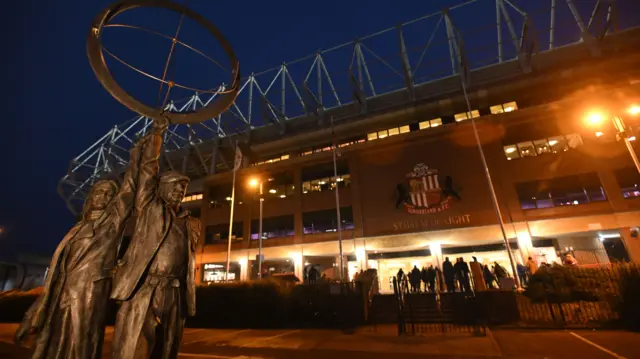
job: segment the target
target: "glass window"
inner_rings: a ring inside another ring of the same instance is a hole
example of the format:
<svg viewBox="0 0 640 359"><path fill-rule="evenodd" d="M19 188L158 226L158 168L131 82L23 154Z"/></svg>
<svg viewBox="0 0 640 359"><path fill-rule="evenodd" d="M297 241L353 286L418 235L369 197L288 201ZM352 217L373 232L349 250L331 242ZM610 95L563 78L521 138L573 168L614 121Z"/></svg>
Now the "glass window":
<svg viewBox="0 0 640 359"><path fill-rule="evenodd" d="M294 194L295 187L293 183L293 174L290 172L282 172L270 176L263 184L263 192L265 200L277 198L285 198Z"/></svg>
<svg viewBox="0 0 640 359"><path fill-rule="evenodd" d="M306 234L337 232L337 213L335 208L330 209L303 213L303 233ZM340 207L340 215L342 224L341 229L344 230L354 230L352 208L350 207Z"/></svg>
<svg viewBox="0 0 640 359"><path fill-rule="evenodd" d="M554 136L556 137L552 137L548 138L548 143L553 153L560 153L568 150L567 142L564 136Z"/></svg>
<svg viewBox="0 0 640 359"><path fill-rule="evenodd" d="M455 121L458 122L468 119L467 113L458 113L460 114L455 114L454 117Z"/></svg>
<svg viewBox="0 0 640 359"><path fill-rule="evenodd" d="M382 130L384 131L380 131L376 134L378 134L378 138L380 139L384 138L388 136L388 130Z"/></svg>
<svg viewBox="0 0 640 359"><path fill-rule="evenodd" d="M442 125L442 120L441 118L437 118L435 119L419 122L419 128L420 130L438 126ZM404 126L407 127L409 126ZM402 127L401 130L402 132Z"/></svg>
<svg viewBox="0 0 640 359"><path fill-rule="evenodd" d="M606 201L607 198L598 176L595 172L580 175L561 177L548 180L536 181L516 184L516 189L522 209L546 208L562 206L570 206L602 201Z"/></svg>
<svg viewBox="0 0 640 359"><path fill-rule="evenodd" d="M398 135L400 133L399 128L392 128L388 130L388 134L389 136Z"/></svg>
<svg viewBox="0 0 640 359"><path fill-rule="evenodd" d="M502 105L494 105L496 106L491 106L490 109L491 114L499 114L504 112Z"/></svg>
<svg viewBox="0 0 640 359"><path fill-rule="evenodd" d="M541 139L543 140L538 140L533 142L537 154L539 155L551 153L551 149L546 139Z"/></svg>
<svg viewBox="0 0 640 359"><path fill-rule="evenodd" d="M518 149L521 157L529 157L536 156L537 154L532 141L528 141L526 142L522 142L517 144Z"/></svg>
<svg viewBox="0 0 640 359"><path fill-rule="evenodd" d="M458 122L468 119L475 118L480 116L479 111L480 110L472 110L471 112L467 112L456 114L454 115L454 119Z"/></svg>
<svg viewBox="0 0 640 359"><path fill-rule="evenodd" d="M517 103L514 100L513 102L509 102L502 105L504 112L510 112L514 111L518 109Z"/></svg>
<svg viewBox="0 0 640 359"><path fill-rule="evenodd" d="M375 133L369 133L367 136L367 140L372 141L370 140L374 140L378 138L377 135L377 133L373 132Z"/></svg>
<svg viewBox="0 0 640 359"><path fill-rule="evenodd" d="M520 158L520 156L517 147L514 145L510 145L508 146L504 146L504 149L505 155L509 161L510 160Z"/></svg>
<svg viewBox="0 0 640 359"><path fill-rule="evenodd" d="M302 178L302 189L303 193L329 191L334 189L336 185L341 188L350 186L350 176L348 166L346 162L342 161L337 163L337 171L338 177L334 179L334 174L333 163L331 162L308 168L303 169Z"/></svg>
<svg viewBox="0 0 640 359"><path fill-rule="evenodd" d="M568 147L572 149L574 149L582 145L583 143L581 136L578 134L570 134L565 136L567 143Z"/></svg>
<svg viewBox="0 0 640 359"><path fill-rule="evenodd" d="M406 133L410 132L410 126L408 125L404 125L406 126L402 126L399 128L399 132L403 134Z"/></svg>
<svg viewBox="0 0 640 359"><path fill-rule="evenodd" d="M264 240L274 238L290 237L294 235L294 215L285 215L281 216L263 218L262 225L262 239ZM253 219L251 225L251 240L259 240L259 219Z"/></svg>
<svg viewBox="0 0 640 359"><path fill-rule="evenodd" d="M223 223L221 224L206 226L205 233L205 244L219 244L228 243L229 235L229 223ZM233 223L232 236L232 241L243 241L243 222L239 221Z"/></svg>
<svg viewBox="0 0 640 359"><path fill-rule="evenodd" d="M628 167L614 171L614 174L621 190L623 197L627 199L640 197L640 175L635 167Z"/></svg>
<svg viewBox="0 0 640 359"><path fill-rule="evenodd" d="M231 202L231 196L232 188L231 184L222 184L210 188L210 208L220 208L230 206ZM237 198L241 198L241 196L237 194Z"/></svg>
<svg viewBox="0 0 640 359"><path fill-rule="evenodd" d="M513 102L510 102L499 105L491 106L489 111L493 114L497 114L510 112L514 111L518 109L517 104L514 100Z"/></svg>

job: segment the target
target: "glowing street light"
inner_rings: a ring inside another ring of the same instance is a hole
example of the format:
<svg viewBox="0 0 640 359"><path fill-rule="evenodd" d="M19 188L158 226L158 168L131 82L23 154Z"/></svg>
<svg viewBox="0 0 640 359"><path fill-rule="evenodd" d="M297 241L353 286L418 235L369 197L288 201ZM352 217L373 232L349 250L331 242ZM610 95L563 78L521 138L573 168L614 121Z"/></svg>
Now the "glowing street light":
<svg viewBox="0 0 640 359"><path fill-rule="evenodd" d="M602 113L598 111L594 111L587 114L586 119L588 123L592 125L596 125L600 124L604 121L605 117Z"/></svg>
<svg viewBox="0 0 640 359"><path fill-rule="evenodd" d="M622 118L616 115L610 116L606 116L602 111L591 111L585 117L585 122L591 125L600 125L606 118L610 118L616 130L618 138L623 140L639 174L640 172L640 161L637 156L634 149L631 144L631 142L636 140L635 136L627 130ZM627 112L633 115L640 114L640 106L632 105ZM596 132L596 137L601 137L604 133L600 131Z"/></svg>
<svg viewBox="0 0 640 359"><path fill-rule="evenodd" d="M263 226L263 184L261 179L257 178L251 178L248 183L250 187L254 188L258 187L259 191L259 232L259 243L258 264L258 278L262 278L262 248Z"/></svg>

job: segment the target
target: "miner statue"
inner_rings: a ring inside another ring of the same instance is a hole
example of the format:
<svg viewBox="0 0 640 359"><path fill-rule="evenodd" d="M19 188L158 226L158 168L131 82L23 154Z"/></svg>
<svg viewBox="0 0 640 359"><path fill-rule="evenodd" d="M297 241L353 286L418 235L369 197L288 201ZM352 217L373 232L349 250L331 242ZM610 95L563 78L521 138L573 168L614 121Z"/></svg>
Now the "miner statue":
<svg viewBox="0 0 640 359"><path fill-rule="evenodd" d="M179 346L186 317L195 315L195 257L197 240L200 233L200 222L180 207L189 182L188 177L175 172L169 172L159 175L159 158L163 141L163 134L169 124L168 119L155 119L153 133L144 149L143 160L140 165L135 203L137 220L130 244L122 258L118 262L113 282L112 298L123 302L117 314L113 344L113 359L154 358L177 358Z"/></svg>
<svg viewBox="0 0 640 359"><path fill-rule="evenodd" d="M43 293L27 312L16 333L15 341L20 344L29 332L37 335L32 359L89 359L101 357L105 322L111 286L111 279L126 222L132 212L138 178L138 169L141 162L147 163L149 159L140 159L148 138L144 138L131 150L129 163L120 188L116 182L109 180L100 180L91 189L85 200L81 219L64 237L53 254L45 284Z"/></svg>

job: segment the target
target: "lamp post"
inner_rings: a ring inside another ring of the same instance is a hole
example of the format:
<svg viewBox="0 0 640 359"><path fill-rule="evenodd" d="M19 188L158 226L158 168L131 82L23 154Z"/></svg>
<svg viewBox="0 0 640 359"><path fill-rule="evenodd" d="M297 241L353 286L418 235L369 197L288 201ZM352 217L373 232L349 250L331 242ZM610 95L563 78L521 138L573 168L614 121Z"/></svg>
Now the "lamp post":
<svg viewBox="0 0 640 359"><path fill-rule="evenodd" d="M634 164L639 174L640 172L640 161L630 142L636 140L635 136L627 128L621 116L613 115L611 118L612 123L616 131L617 138L623 140ZM598 125L604 122L605 116L602 112L591 112L586 117L587 122L593 125ZM640 106L636 105L632 105L627 112L632 116L636 116L640 115ZM599 137L604 133L601 132L596 132L596 136Z"/></svg>
<svg viewBox="0 0 640 359"><path fill-rule="evenodd" d="M261 179L254 178L249 181L250 187L258 187L259 195L259 239L258 237L259 242L258 265L258 278L262 279L262 242L263 230L262 226L263 222L263 200L264 202L263 193L263 183Z"/></svg>

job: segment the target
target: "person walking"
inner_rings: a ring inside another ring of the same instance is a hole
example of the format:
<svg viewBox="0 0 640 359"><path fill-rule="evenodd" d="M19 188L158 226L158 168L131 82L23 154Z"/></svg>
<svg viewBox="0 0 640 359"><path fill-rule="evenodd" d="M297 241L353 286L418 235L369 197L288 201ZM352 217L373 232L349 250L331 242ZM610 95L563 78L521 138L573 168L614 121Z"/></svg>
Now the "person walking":
<svg viewBox="0 0 640 359"><path fill-rule="evenodd" d="M478 262L477 257L473 256L472 258L473 260L470 265L472 274L474 281L474 287L475 291L483 291L487 289L486 283L484 279L483 268L480 262Z"/></svg>
<svg viewBox="0 0 640 359"><path fill-rule="evenodd" d="M443 271L445 282L447 289L448 292L453 292L455 291L455 287L454 282L455 274L454 265L450 262L449 257L446 257L444 262L443 263Z"/></svg>

